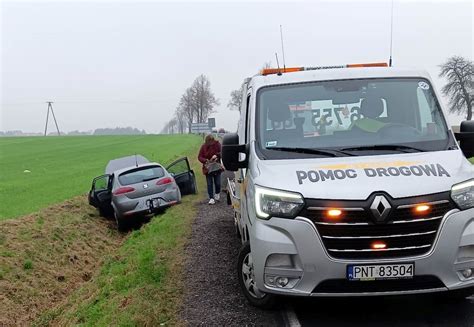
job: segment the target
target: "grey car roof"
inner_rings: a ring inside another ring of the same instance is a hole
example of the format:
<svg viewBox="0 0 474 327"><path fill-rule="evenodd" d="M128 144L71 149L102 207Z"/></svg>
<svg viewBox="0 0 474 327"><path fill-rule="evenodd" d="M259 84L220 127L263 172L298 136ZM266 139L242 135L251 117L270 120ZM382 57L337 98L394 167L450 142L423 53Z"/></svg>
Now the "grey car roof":
<svg viewBox="0 0 474 327"><path fill-rule="evenodd" d="M150 162L148 159L141 155L131 155L133 156L128 156L111 160L110 160L105 169L105 173L107 174L111 174L118 170L122 170L122 169L134 167L138 165L146 164Z"/></svg>

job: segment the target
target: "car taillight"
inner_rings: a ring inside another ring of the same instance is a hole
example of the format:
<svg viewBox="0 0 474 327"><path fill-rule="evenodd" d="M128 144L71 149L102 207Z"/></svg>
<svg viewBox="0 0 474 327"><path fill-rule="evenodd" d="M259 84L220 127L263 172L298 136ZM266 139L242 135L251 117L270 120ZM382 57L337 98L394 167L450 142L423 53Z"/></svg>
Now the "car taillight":
<svg viewBox="0 0 474 327"><path fill-rule="evenodd" d="M161 179L156 182L156 185L162 185L169 184L174 182L174 179L170 177L166 177Z"/></svg>
<svg viewBox="0 0 474 327"><path fill-rule="evenodd" d="M135 188L131 187L122 187L113 192L114 195L118 195L127 193L135 191Z"/></svg>

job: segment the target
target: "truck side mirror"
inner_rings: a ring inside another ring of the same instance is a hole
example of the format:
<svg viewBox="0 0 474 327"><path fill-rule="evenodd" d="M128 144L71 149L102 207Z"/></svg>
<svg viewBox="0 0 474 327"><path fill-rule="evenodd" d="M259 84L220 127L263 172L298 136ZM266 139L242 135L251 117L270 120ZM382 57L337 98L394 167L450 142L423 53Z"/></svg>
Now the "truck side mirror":
<svg viewBox="0 0 474 327"><path fill-rule="evenodd" d="M466 158L474 157L474 121L462 121L460 127L460 132L455 134L457 140L459 141L460 147Z"/></svg>
<svg viewBox="0 0 474 327"><path fill-rule="evenodd" d="M223 164L226 169L230 171L236 171L240 168L246 168L248 163L248 154L247 145L239 145L239 135L234 133L224 135L222 146L222 158ZM241 153L245 154L245 158L242 162L240 159L240 155Z"/></svg>

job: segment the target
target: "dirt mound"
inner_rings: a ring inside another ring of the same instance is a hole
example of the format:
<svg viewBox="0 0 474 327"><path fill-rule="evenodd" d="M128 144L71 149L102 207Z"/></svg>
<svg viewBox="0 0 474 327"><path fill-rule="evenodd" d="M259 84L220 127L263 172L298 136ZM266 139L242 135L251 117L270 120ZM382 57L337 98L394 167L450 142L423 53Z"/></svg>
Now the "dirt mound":
<svg viewBox="0 0 474 327"><path fill-rule="evenodd" d="M116 231L116 227L114 223L98 216L96 210L88 205L86 197L81 196L43 210L38 213L15 219L0 222L0 326L15 326L29 324L41 313L58 305L70 294L82 284L90 280L95 274L100 266L105 255L109 254L119 247L124 237Z"/></svg>

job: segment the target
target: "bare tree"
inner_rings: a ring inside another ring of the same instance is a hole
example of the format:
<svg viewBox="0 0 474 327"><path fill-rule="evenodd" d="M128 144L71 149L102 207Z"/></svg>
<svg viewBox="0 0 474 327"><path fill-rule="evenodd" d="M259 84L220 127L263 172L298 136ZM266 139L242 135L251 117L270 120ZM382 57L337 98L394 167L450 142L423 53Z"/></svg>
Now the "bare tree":
<svg viewBox="0 0 474 327"><path fill-rule="evenodd" d="M243 96L243 94L244 84L242 84L239 89L231 91L230 95L230 99L227 105L227 107L231 110L239 110L240 112ZM260 70L266 69L271 67L271 62L265 62L261 69Z"/></svg>
<svg viewBox="0 0 474 327"><path fill-rule="evenodd" d="M177 123L177 122L176 118L172 118L169 123L169 129L168 127L169 134L174 134L178 132Z"/></svg>
<svg viewBox="0 0 474 327"><path fill-rule="evenodd" d="M471 61L459 56L453 56L440 66L441 68L440 77L446 77L447 83L442 89L442 93L449 98L450 106L449 108L450 112L460 114L467 113L467 120L472 120L473 113L472 109L474 102L474 66L473 61Z"/></svg>
<svg viewBox="0 0 474 327"><path fill-rule="evenodd" d="M180 134L182 134L184 133L187 126L188 125L186 116L183 109L180 107L176 108L175 117L177 123L177 127Z"/></svg>
<svg viewBox="0 0 474 327"><path fill-rule="evenodd" d="M231 92L230 97L231 97L227 105L227 107L231 110L240 110L242 102L244 84L242 84L240 88Z"/></svg>
<svg viewBox="0 0 474 327"><path fill-rule="evenodd" d="M195 79L191 87L193 95L192 107L193 107L196 117L196 123L202 123L206 122L209 115L213 112L214 106L219 105L219 101L215 97L210 87L210 81L206 76L202 74Z"/></svg>
<svg viewBox="0 0 474 327"><path fill-rule="evenodd" d="M210 81L206 76L202 74L195 79L191 87L187 88L181 98L173 119L166 124L162 131L164 133L184 133L185 129L188 128L188 133L191 133L191 127L193 122L202 123L206 122L209 115L213 112L214 106L219 105L219 101L215 97L210 87Z"/></svg>
<svg viewBox="0 0 474 327"><path fill-rule="evenodd" d="M191 87L187 89L186 89L185 93L181 97L178 109L177 115L182 116L187 122L188 129L188 133L191 133L191 126L194 120L195 114L195 109L193 104L194 98L194 92L192 88Z"/></svg>

